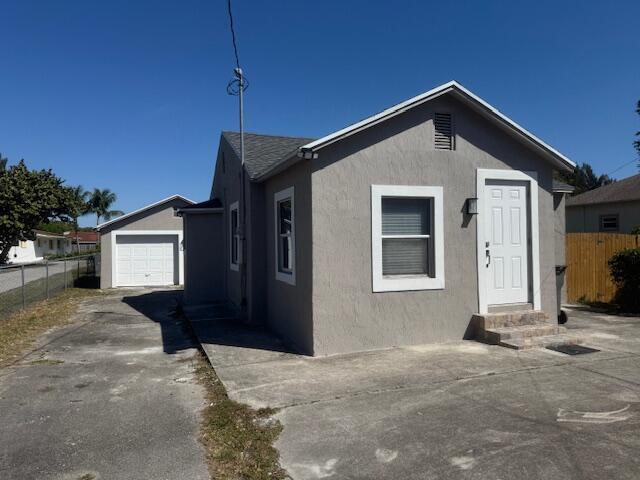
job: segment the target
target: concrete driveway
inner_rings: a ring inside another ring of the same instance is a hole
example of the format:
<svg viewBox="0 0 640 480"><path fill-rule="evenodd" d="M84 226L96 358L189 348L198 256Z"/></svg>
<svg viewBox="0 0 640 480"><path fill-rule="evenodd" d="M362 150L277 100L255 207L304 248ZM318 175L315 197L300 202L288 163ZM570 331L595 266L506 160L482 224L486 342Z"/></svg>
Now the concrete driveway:
<svg viewBox="0 0 640 480"><path fill-rule="evenodd" d="M617 317L572 311L568 327L582 332L588 345L602 350L594 354L571 356L545 350L519 352L473 342L402 348L323 358L311 358L294 355L266 333L235 327L225 322L193 321L216 371L233 399L259 407L276 407L284 429L276 445L280 451L282 464L295 479L506 479L638 479L640 475L640 318Z"/></svg>
<svg viewBox="0 0 640 480"><path fill-rule="evenodd" d="M53 479L58 480L123 479L209 479L203 449L198 441L199 415L205 394L193 379L190 359L195 353L192 343L179 324L168 313L179 291L128 290L119 295L92 298L83 302L74 324L52 332L41 339L38 350L24 358L19 364L0 370L0 478L8 480Z"/></svg>

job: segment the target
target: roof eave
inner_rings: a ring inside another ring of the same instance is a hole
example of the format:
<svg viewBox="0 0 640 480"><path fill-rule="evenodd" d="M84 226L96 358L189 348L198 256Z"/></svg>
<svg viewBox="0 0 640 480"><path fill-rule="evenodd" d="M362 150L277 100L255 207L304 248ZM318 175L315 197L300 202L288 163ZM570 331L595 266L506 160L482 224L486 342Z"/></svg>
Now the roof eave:
<svg viewBox="0 0 640 480"><path fill-rule="evenodd" d="M169 197L163 199L154 203L150 204L128 213L108 221L101 224L96 227L96 231L99 231L104 228L108 226L130 217L136 214L141 213L147 210L163 204L172 200L176 199L180 199L185 201L193 205L195 202L179 194L176 194Z"/></svg>
<svg viewBox="0 0 640 480"><path fill-rule="evenodd" d="M180 216L184 215L193 214L219 213L224 212L224 208L219 207L213 208L204 208L182 209L178 209L176 213Z"/></svg>

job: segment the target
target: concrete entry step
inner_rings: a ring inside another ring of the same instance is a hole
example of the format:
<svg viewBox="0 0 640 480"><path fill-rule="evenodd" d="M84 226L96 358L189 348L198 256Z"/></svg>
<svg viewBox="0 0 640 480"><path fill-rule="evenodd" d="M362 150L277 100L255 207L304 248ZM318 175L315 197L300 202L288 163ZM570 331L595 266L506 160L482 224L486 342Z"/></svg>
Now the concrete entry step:
<svg viewBox="0 0 640 480"><path fill-rule="evenodd" d="M523 310L524 311L481 314L474 315L472 319L474 329L478 340L486 343L498 345L518 350L551 346L578 344L582 343L581 339L567 334L565 328L560 326L555 322L551 322L547 314L541 311Z"/></svg>
<svg viewBox="0 0 640 480"><path fill-rule="evenodd" d="M541 311L529 310L494 313L480 314L476 314L472 317L472 321L476 330L482 331L495 328L502 328L529 325L550 324L547 314Z"/></svg>
<svg viewBox="0 0 640 480"><path fill-rule="evenodd" d="M551 346L570 345L578 345L584 342L582 338L571 335L561 334L553 335L534 337L526 337L502 340L499 345L509 348L520 350L523 350L535 348L543 348Z"/></svg>
<svg viewBox="0 0 640 480"><path fill-rule="evenodd" d="M566 332L566 328L551 324L536 324L534 325L528 325L512 327L508 327L489 329L484 331L484 339L487 343L494 344L500 344L501 341L513 339L520 339L534 337L538 337L561 334Z"/></svg>

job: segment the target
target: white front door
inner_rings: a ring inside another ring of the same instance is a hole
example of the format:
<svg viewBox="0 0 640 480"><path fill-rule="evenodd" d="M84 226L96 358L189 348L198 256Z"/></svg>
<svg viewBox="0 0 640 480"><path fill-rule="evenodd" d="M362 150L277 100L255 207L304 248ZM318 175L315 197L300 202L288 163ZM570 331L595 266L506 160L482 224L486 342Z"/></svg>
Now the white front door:
<svg viewBox="0 0 640 480"><path fill-rule="evenodd" d="M487 280L487 305L523 303L529 302L528 260L527 205L527 184L523 182L487 180L484 193L485 197L486 232L485 253L485 265L488 271Z"/></svg>

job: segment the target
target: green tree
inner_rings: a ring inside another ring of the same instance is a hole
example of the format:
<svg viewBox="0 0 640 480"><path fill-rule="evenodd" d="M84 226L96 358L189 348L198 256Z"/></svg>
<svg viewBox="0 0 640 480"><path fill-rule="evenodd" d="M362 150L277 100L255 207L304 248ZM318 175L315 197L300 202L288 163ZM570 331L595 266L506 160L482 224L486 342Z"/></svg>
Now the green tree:
<svg viewBox="0 0 640 480"><path fill-rule="evenodd" d="M58 234L61 234L72 231L74 227L72 222L66 222L58 220L50 220L37 226L35 229Z"/></svg>
<svg viewBox="0 0 640 480"><path fill-rule="evenodd" d="M575 188L574 194L582 193L616 181L605 174L599 175L596 174L590 164L586 163L579 165L577 165L572 172L557 174L560 180L571 185Z"/></svg>
<svg viewBox="0 0 640 480"><path fill-rule="evenodd" d="M52 219L69 220L70 208L68 193L63 180L58 177L50 170L29 170L22 159L17 165L13 165L0 171L0 264L5 263L9 252L10 248L21 240L35 240L34 229L40 224Z"/></svg>
<svg viewBox="0 0 640 480"><path fill-rule="evenodd" d="M5 171L8 160L5 156L4 158L0 152L0 173Z"/></svg>
<svg viewBox="0 0 640 480"><path fill-rule="evenodd" d="M88 212L96 214L96 225L99 225L101 218L108 222L111 219L124 214L124 212L117 210L110 210L111 206L116 202L117 198L116 194L107 189L100 190L96 188L90 195L88 202L89 207Z"/></svg>
<svg viewBox="0 0 640 480"><path fill-rule="evenodd" d="M78 230L79 232L78 218L90 211L89 198L90 194L81 185L74 187L69 187L67 191L69 197L71 208L70 215L73 221L73 225L76 247L76 252L80 251L79 247Z"/></svg>

